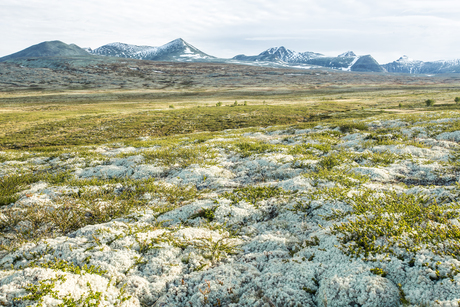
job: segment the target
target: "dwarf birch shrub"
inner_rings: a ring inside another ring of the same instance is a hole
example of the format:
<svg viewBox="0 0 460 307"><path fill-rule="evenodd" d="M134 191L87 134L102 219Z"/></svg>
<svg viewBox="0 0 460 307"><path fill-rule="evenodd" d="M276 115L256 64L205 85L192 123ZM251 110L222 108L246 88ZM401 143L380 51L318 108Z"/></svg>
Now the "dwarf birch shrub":
<svg viewBox="0 0 460 307"><path fill-rule="evenodd" d="M368 130L368 126L364 123L349 123L341 125L340 124L339 128L342 133L349 133L355 131L353 130L366 131Z"/></svg>
<svg viewBox="0 0 460 307"><path fill-rule="evenodd" d="M0 178L0 207L3 206L8 205L17 201L19 197L18 193L22 190L28 185L39 181L40 177L31 173L22 173L10 175Z"/></svg>
<svg viewBox="0 0 460 307"><path fill-rule="evenodd" d="M277 150L277 147L275 145L263 143L261 142L239 142L235 144L234 145L234 149L235 147L237 153L239 153L241 157L245 158L255 154L259 154L263 153L272 152Z"/></svg>
<svg viewBox="0 0 460 307"><path fill-rule="evenodd" d="M350 256L367 258L376 256L378 254L388 254L408 260L420 250L425 248L440 256L450 256L460 260L460 228L449 221L459 217L460 203L437 204L435 200L429 199L423 195L399 194L393 191L375 194L368 189L347 199L353 208L352 214L357 218L341 224L334 225L331 233L341 235L341 249Z"/></svg>
<svg viewBox="0 0 460 307"><path fill-rule="evenodd" d="M257 202L275 197L292 194L290 192L286 191L281 188L277 187L269 186L263 187L251 187L239 188L235 189L231 192L226 192L220 196L231 200L233 204L236 204L243 200L253 205L258 208Z"/></svg>
<svg viewBox="0 0 460 307"><path fill-rule="evenodd" d="M310 171L302 175L313 181L313 185L316 186L321 181L325 181L334 182L342 186L347 188L354 187L358 186L368 181L370 177L352 172L348 168L337 170L335 169L333 170L329 168L321 167L314 171Z"/></svg>
<svg viewBox="0 0 460 307"><path fill-rule="evenodd" d="M9 250L22 243L48 237L55 237L61 235L66 235L87 225L104 223L114 219L127 216L143 208L151 208L159 215L174 209L198 197L207 190L198 191L195 186L181 186L157 184L154 179L136 181L129 179L120 179L116 180L117 185L106 183L114 180L90 179L83 182L92 182L96 185L82 187L73 195L58 198L51 204L38 204L10 209L6 208L0 211L0 249ZM148 204L149 200L144 197L146 193L164 203L155 207Z"/></svg>
<svg viewBox="0 0 460 307"><path fill-rule="evenodd" d="M143 153L145 159L147 163L157 163L161 165L168 166L178 166L184 168L190 165L195 164L205 164L207 159L213 159L216 157L216 153L213 149L206 146L196 146L192 147L166 147L156 150L151 151L147 151Z"/></svg>

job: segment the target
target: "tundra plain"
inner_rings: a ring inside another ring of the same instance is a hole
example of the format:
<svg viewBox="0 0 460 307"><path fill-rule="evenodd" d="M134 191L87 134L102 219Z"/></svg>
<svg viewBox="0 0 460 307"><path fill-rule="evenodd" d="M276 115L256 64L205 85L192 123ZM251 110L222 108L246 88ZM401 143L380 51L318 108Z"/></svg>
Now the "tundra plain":
<svg viewBox="0 0 460 307"><path fill-rule="evenodd" d="M0 63L0 304L4 306L387 306L459 306L460 298L460 106L453 101L460 95L460 78L455 75L424 76L285 69L206 63L170 63L112 59L83 60L75 58L25 60L20 63ZM436 102L427 107L428 98Z"/></svg>

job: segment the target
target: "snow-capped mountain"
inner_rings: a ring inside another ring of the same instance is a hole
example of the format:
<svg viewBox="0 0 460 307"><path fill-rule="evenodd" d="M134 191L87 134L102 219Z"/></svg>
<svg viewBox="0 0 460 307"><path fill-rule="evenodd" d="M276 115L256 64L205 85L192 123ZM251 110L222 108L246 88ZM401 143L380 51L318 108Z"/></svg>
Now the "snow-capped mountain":
<svg viewBox="0 0 460 307"><path fill-rule="evenodd" d="M97 55L119 57L146 60L169 61L195 61L215 59L216 58L201 51L180 38L158 47L148 46L140 46L121 43L112 43L102 46L91 51L92 54Z"/></svg>
<svg viewBox="0 0 460 307"><path fill-rule="evenodd" d="M301 53L287 49L282 46L280 47L274 47L266 50L256 56L237 55L233 59L237 60L246 61L268 61L275 62L280 61L291 64L304 63L311 59L325 56L319 53L309 52L305 52Z"/></svg>
<svg viewBox="0 0 460 307"><path fill-rule="evenodd" d="M428 74L451 73L460 73L460 60L438 61L429 62L425 62L418 60L414 60L405 55L397 60L387 64L381 65L389 72L401 73L420 74Z"/></svg>
<svg viewBox="0 0 460 307"><path fill-rule="evenodd" d="M141 59L141 52L151 49L155 49L158 47L132 45L118 42L114 43L110 43L97 48L93 50L89 50L90 53L96 55L128 58Z"/></svg>
<svg viewBox="0 0 460 307"><path fill-rule="evenodd" d="M340 57L356 57L356 54L352 51L348 51L339 55L337 56Z"/></svg>
<svg viewBox="0 0 460 307"><path fill-rule="evenodd" d="M382 66L389 72L394 72L401 73L401 72L414 74L415 73L421 73L421 70L423 66L424 62L417 60L412 59L405 55L394 61L394 62L383 65Z"/></svg>
<svg viewBox="0 0 460 307"><path fill-rule="evenodd" d="M287 49L284 47L277 47L273 48L270 48L256 56L237 55L232 59L236 60L256 62L260 61L283 62L290 64L307 64L325 67L347 71L360 71L383 72L384 70L370 55L364 56L358 56L352 51L348 51L336 57L328 57L320 53L308 52L298 52Z"/></svg>
<svg viewBox="0 0 460 307"><path fill-rule="evenodd" d="M85 57L93 55L112 57L129 58L143 60L182 62L212 62L253 65L267 67L295 67L307 69L323 67L345 71L379 72L423 74L460 73L460 59L456 60L424 62L412 59L407 56L402 56L397 60L381 66L371 55L359 56L352 51L347 51L337 56L330 57L320 53L312 52L298 52L288 49L283 46L270 48L255 56L238 55L230 59L217 58L205 53L180 38L158 47L133 45L119 42L107 44L95 49L87 48L81 48L73 44L69 45L59 41L42 42L10 55L0 58L0 62L5 61L13 61L18 58L53 57Z"/></svg>

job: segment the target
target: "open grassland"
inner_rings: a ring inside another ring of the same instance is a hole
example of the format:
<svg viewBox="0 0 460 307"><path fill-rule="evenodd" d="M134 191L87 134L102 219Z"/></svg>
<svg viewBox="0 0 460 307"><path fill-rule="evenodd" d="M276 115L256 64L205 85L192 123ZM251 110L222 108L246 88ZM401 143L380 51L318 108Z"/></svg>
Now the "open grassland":
<svg viewBox="0 0 460 307"><path fill-rule="evenodd" d="M387 111L398 112L413 112L458 109L458 105L454 103L454 98L460 95L457 84L428 84L417 87L409 86L400 86L397 90L394 84L381 87L358 85L349 85L338 88L326 87L320 90L309 90L305 88L287 88L280 91L275 82L271 87L242 89L238 91L225 89L219 90L118 90L51 92L11 92L0 94L0 148L6 149L80 145L124 141L132 141L140 137L157 137L188 133L252 127L264 127L274 125L298 124L327 119L336 119L352 117L362 118ZM428 108L424 102L428 99L435 99L435 105Z"/></svg>
<svg viewBox="0 0 460 307"><path fill-rule="evenodd" d="M7 81L19 87L0 92L0 305L10 306L458 306L460 301L460 106L453 101L460 93L456 77L411 77L303 71L273 70L224 66L233 72L214 76L221 67L208 64L144 64L134 61L120 66L106 79L123 80L131 70L134 78L147 78L148 69L131 65L150 65L175 83L168 88L126 88L88 83L89 89L68 89L60 77L68 73L89 78L91 71L27 69L43 75L42 91L26 89L27 75ZM95 69L102 79L107 70L99 65ZM426 99L435 99L435 106L427 106ZM194 79L184 86L184 78Z"/></svg>

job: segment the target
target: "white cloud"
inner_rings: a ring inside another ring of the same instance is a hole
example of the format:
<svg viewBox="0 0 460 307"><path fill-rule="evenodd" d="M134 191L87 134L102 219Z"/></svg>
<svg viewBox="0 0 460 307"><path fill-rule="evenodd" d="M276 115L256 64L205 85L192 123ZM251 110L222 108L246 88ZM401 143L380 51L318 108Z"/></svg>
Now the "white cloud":
<svg viewBox="0 0 460 307"><path fill-rule="evenodd" d="M142 45L160 45L179 37L183 38L209 54L225 57L230 57L240 53L255 54L269 47L282 45L298 51L314 51L332 55L349 49L362 54L372 54L382 63L394 60L396 55L408 54L415 59L430 60L460 58L456 51L460 49L460 41L455 41L460 29L460 22L456 20L460 12L460 2L445 0L432 1L416 0L385 1L353 0L293 0L289 1L271 0L201 0L194 1L184 0L155 1L145 0L81 0L77 1L63 0L1 0L0 5L0 28L3 29L0 56L12 53L41 41L58 39L68 43L75 43L83 47L97 47L106 43L117 41Z"/></svg>

